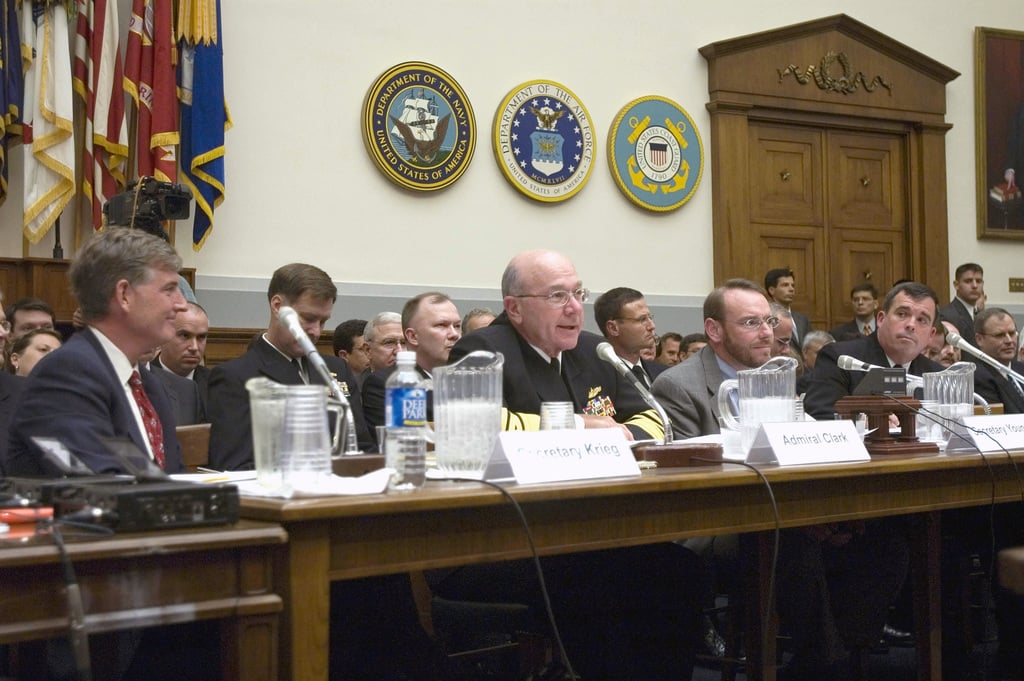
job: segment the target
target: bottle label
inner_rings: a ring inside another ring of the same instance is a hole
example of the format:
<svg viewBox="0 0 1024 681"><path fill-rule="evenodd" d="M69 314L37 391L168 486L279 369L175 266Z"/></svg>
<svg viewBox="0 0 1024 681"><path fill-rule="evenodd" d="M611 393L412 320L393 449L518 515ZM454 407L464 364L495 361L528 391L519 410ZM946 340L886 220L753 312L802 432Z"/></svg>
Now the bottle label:
<svg viewBox="0 0 1024 681"><path fill-rule="evenodd" d="M417 388L394 388L386 390L385 411L385 427L421 427L426 425L426 389L415 387Z"/></svg>

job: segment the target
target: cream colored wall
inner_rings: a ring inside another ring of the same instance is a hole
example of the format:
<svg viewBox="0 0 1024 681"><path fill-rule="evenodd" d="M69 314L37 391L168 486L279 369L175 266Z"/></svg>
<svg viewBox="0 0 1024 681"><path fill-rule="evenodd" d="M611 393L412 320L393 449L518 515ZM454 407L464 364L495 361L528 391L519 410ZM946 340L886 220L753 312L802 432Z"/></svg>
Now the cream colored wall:
<svg viewBox="0 0 1024 681"><path fill-rule="evenodd" d="M635 209L615 187L607 167L606 136L617 110L636 97L655 93L677 100L694 118L708 147L706 63L696 50L703 44L843 12L962 73L948 88L947 162L951 266L969 259L984 264L990 303L1024 303L1006 290L1008 276L1024 276L1024 243L979 242L975 236L973 28L980 25L1024 31L1024 14L1008 0L963 2L802 0L693 3L665 0L518 0L396 0L389 2L338 0L223 0L226 88L235 126L227 136L227 200L217 212L215 229L201 253L191 252L188 225L180 225L177 245L187 264L200 272L199 286L243 290L260 283L280 264L300 259L320 265L341 283L407 284L417 288L496 288L501 270L513 252L532 247L558 248L572 256L586 284L597 291L625 283L656 296L702 297L712 284L710 166L691 202L665 216ZM406 60L423 60L446 70L460 82L475 110L479 138L473 162L459 182L435 195L413 195L394 186L378 172L364 149L360 131L361 100L376 77L390 66ZM491 140L492 118L500 101L516 84L533 79L555 80L571 88L588 108L598 134L597 160L587 187L563 204L543 205L523 197L507 183L495 163ZM20 150L12 153L12 196L0 210L0 254L21 255ZM49 237L30 254L48 257L52 242Z"/></svg>

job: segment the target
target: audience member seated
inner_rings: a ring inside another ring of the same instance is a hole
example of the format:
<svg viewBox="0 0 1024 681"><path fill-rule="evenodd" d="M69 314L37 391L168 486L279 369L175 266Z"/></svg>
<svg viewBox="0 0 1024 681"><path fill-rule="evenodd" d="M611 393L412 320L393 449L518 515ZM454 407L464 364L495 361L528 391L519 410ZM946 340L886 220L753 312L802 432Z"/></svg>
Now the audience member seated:
<svg viewBox="0 0 1024 681"><path fill-rule="evenodd" d="M680 356L683 338L679 333L673 332L667 332L660 335L656 345L655 360L665 366L673 366L681 361Z"/></svg>
<svg viewBox="0 0 1024 681"><path fill-rule="evenodd" d="M802 395L806 392L809 373L813 369L817 359L817 356L823 346L835 342L835 340L831 334L827 332L816 330L812 330L804 340L801 351L801 355L803 362L803 371L797 380L797 394Z"/></svg>
<svg viewBox="0 0 1024 681"><path fill-rule="evenodd" d="M443 293L432 291L417 295L405 303L402 313L402 323L407 348L416 353L416 370L424 378L429 378L432 370L447 363L451 349L461 337L461 321L457 308L448 296ZM385 425L385 382L397 368L393 365L371 373L363 383L362 393L364 410L368 428L374 435L377 426ZM427 404L427 421L433 420L431 395Z"/></svg>
<svg viewBox="0 0 1024 681"><path fill-rule="evenodd" d="M691 333L683 337L681 343L680 362L699 352L702 348L706 346L708 342L708 337L703 333Z"/></svg>
<svg viewBox="0 0 1024 681"><path fill-rule="evenodd" d="M11 324L11 338L15 339L35 329L55 329L55 315L50 305L38 298L21 298L7 308L6 315Z"/></svg>
<svg viewBox="0 0 1024 681"><path fill-rule="evenodd" d="M801 351L801 353L806 371L810 371L814 368L818 355L822 347L836 341L832 334L822 331L811 331L804 340Z"/></svg>
<svg viewBox="0 0 1024 681"><path fill-rule="evenodd" d="M934 325L936 331L923 354L929 359L946 368L960 360L960 350L946 342L946 336L949 331L957 332L955 326L950 322L937 319Z"/></svg>
<svg viewBox="0 0 1024 681"><path fill-rule="evenodd" d="M169 341L161 346L158 356L149 365L156 371L167 370L183 378L192 380L198 388L202 413L205 414L207 409L209 378L210 370L203 365L209 333L209 320L206 312L198 303L188 302L186 311L178 314L175 320L175 336Z"/></svg>
<svg viewBox="0 0 1024 681"><path fill-rule="evenodd" d="M701 596L706 592L698 559L676 543L641 546L540 558L556 618L573 667L587 681L638 679L653 681L690 679L694 648L699 637ZM619 426L610 414L619 405L614 368L599 359L595 349L601 337L583 331L583 306L588 294L569 259L552 251L529 251L513 257L502 278L503 312L491 325L463 337L449 355L453 361L475 350L501 351L504 356L503 392L505 407L516 415L506 418L505 427L535 424L541 401L572 401L586 426L624 428L655 425L646 414L613 412L625 425ZM442 597L464 600L526 603L542 614L543 606L532 561L522 561L466 566L436 577L434 587Z"/></svg>
<svg viewBox="0 0 1024 681"><path fill-rule="evenodd" d="M293 263L275 270L268 289L269 324L267 330L243 356L213 368L209 381L210 465L219 470L237 470L252 469L254 465L249 396L245 384L251 377L264 376L283 385L325 384L323 377L309 363L299 342L278 318L280 307L290 306L295 310L303 329L311 341L315 344L332 313L338 290L327 273L311 264ZM361 401L355 378L347 364L336 357L326 356L324 361L350 402L360 448L372 448L372 441L366 430Z"/></svg>
<svg viewBox="0 0 1024 681"><path fill-rule="evenodd" d="M394 365L396 361L398 352L405 349L405 340L402 324L401 315L394 312L381 312L367 323L363 333L364 339L369 344L369 371L373 372Z"/></svg>
<svg viewBox="0 0 1024 681"><path fill-rule="evenodd" d="M347 362L356 378L357 384L360 388L368 373L370 365L370 347L364 336L367 321L360 319L350 319L341 323L335 328L332 339L332 348L335 355L341 359Z"/></svg>
<svg viewBox="0 0 1024 681"><path fill-rule="evenodd" d="M28 376L39 360L51 351L62 346L62 338L60 333L53 329L47 328L37 328L20 336L12 342L9 363L11 372L22 377Z"/></svg>
<svg viewBox="0 0 1024 681"><path fill-rule="evenodd" d="M1013 317L1004 308L988 307L975 315L975 345L981 350L1001 364L1018 373L1024 374L1024 363L1015 359L1017 344L1017 331ZM975 392L991 403L1002 403L1006 414L1017 414L1024 413L1024 391L1013 379L998 372L988 365L972 357L976 364L975 379Z"/></svg>
<svg viewBox="0 0 1024 681"><path fill-rule="evenodd" d="M462 320L462 331L463 335L487 326L494 320L496 316L494 312L488 308L475 308L466 313Z"/></svg>
<svg viewBox="0 0 1024 681"><path fill-rule="evenodd" d="M845 323L838 325L829 332L836 341L851 340L863 335L869 335L875 331L876 325L875 319L878 305L878 291L873 284L865 282L852 287L850 294L850 303L854 313L854 319Z"/></svg>
<svg viewBox="0 0 1024 681"><path fill-rule="evenodd" d="M146 371L155 376L164 386L170 399L175 414L176 426L201 424L207 422L205 410L198 386L196 382L168 370L154 368L155 358L161 348L154 348L151 352L144 354L139 360L140 372Z"/></svg>
<svg viewBox="0 0 1024 681"><path fill-rule="evenodd" d="M74 334L67 343L38 364L28 379L10 425L9 450L1 468L8 475L52 475L58 473L44 463L31 441L32 436L57 437L95 473L127 473L115 456L108 453L101 437L127 437L169 473L182 472L180 450L175 434L175 416L166 390L149 372L137 370L140 356L173 337L175 316L185 309L185 301L178 288L178 273L182 261L169 244L140 230L113 228L94 235L80 250L69 271L69 280L87 328Z"/></svg>

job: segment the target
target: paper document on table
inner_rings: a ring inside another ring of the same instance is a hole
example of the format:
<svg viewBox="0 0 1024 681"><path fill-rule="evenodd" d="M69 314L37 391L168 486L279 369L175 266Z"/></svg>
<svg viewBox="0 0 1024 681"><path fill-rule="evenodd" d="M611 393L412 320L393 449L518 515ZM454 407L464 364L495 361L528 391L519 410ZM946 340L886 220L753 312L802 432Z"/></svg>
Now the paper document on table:
<svg viewBox="0 0 1024 681"><path fill-rule="evenodd" d="M393 469L381 468L357 477L345 477L334 475L324 479L323 483L311 488L282 487L278 488L264 486L254 479L238 483L239 493L244 496L273 497L278 498L298 498L322 496L375 494L384 492Z"/></svg>

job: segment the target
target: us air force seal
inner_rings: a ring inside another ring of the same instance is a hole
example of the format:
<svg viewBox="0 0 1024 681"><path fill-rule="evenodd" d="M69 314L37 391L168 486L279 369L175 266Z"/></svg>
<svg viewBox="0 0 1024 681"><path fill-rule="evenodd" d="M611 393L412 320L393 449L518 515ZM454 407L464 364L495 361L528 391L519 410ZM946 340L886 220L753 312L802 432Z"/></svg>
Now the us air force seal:
<svg viewBox="0 0 1024 681"><path fill-rule="evenodd" d="M376 164L387 177L401 186L418 191L432 191L447 187L461 176L471 161L476 141L475 119L470 102L457 82L448 74L435 66L418 62L404 62L393 67L380 76L367 93L363 106L362 125L367 150Z"/></svg>
<svg viewBox="0 0 1024 681"><path fill-rule="evenodd" d="M494 149L499 166L511 185L531 198L546 202L557 202L570 198L582 188L591 173L595 150L595 143L589 115L583 105L571 91L556 82L537 80L518 85L504 98L495 115L494 128Z"/></svg>
<svg viewBox="0 0 1024 681"><path fill-rule="evenodd" d="M612 176L619 187L632 202L653 211L670 211L680 207L692 197L702 177L704 155L700 136L690 116L675 102L664 97L649 96L632 101L619 112L609 132L609 160Z"/></svg>

